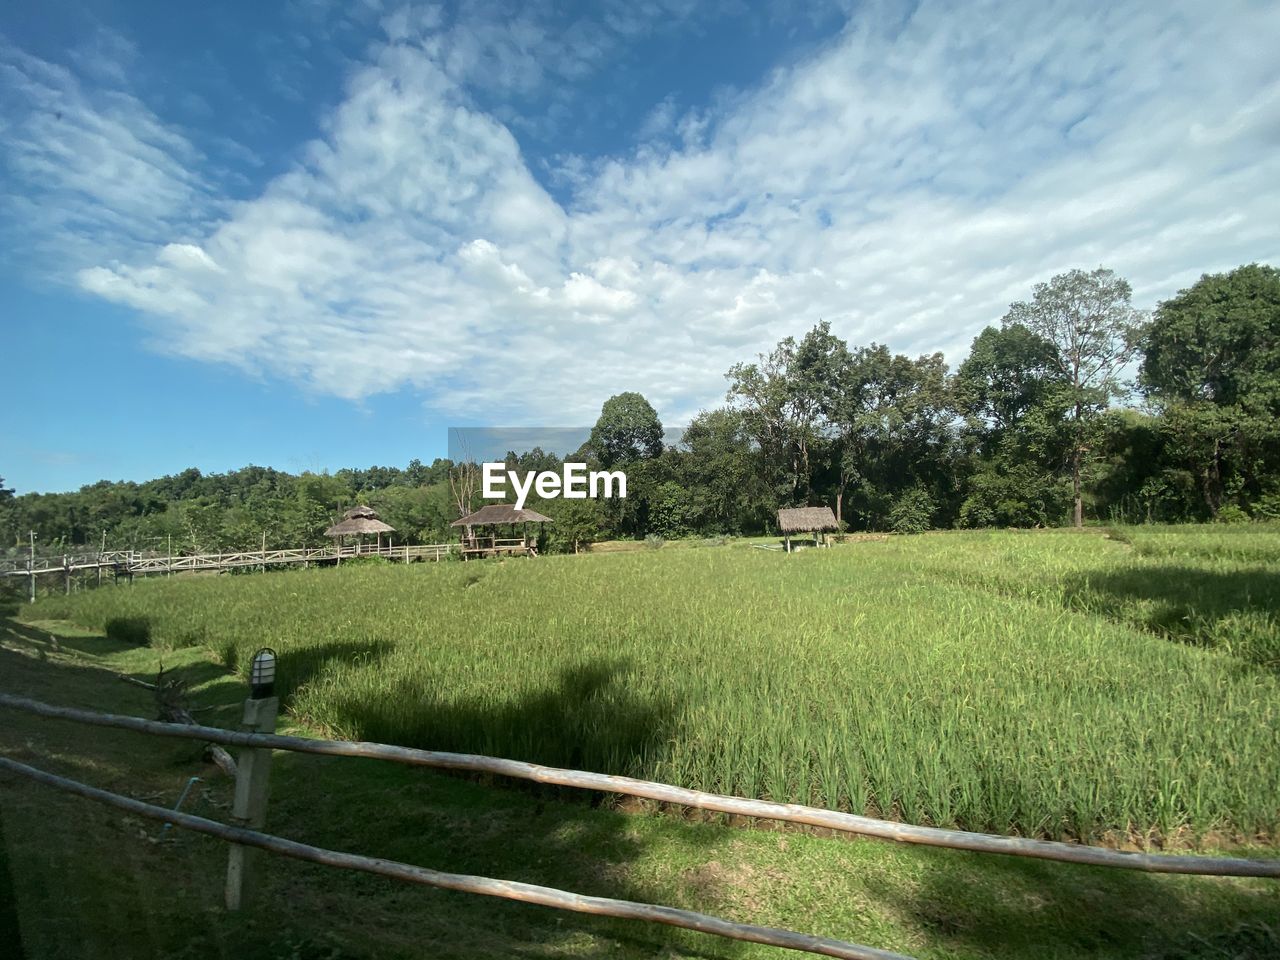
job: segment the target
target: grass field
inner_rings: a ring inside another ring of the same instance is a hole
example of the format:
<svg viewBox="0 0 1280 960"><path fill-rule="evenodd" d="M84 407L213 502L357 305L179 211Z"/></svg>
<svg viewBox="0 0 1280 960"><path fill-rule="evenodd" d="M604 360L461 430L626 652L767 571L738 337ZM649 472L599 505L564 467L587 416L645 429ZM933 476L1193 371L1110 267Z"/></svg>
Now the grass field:
<svg viewBox="0 0 1280 960"><path fill-rule="evenodd" d="M1280 952L1280 885L1272 881L1158 876L862 840L738 828L532 796L523 789L376 762L277 753L274 762L268 827L272 833L314 844L434 867L674 906L862 942L929 960L1100 960L1126 956L1155 960L1269 960ZM220 909L227 854L224 844L175 829L164 837L159 825L0 774L0 956L22 960L386 960L573 957L606 960L780 960L793 954L651 925L578 915L401 884L297 862L267 859L251 910L233 916ZM203 777L183 809L225 821L232 785L200 758L200 745L45 720L9 710L0 716L0 752L27 763L158 804L171 805L190 776ZM150 693L118 681L117 674L153 677L158 653L60 622L0 622L0 689L48 701L134 715L152 716ZM204 722L234 727L245 687L200 648L165 653L165 667L189 683ZM314 730L286 722L286 730L314 736ZM1265 848L1230 851L1265 857Z"/></svg>
<svg viewBox="0 0 1280 960"><path fill-rule="evenodd" d="M1272 838L1280 824L1280 534L1272 527L1033 533L953 533L852 544L789 556L736 546L481 563L363 567L155 581L41 601L30 613L166 648L202 647L234 669L262 644L279 650L293 718L315 731L648 777L708 790L830 806L929 824L1041 836L1165 843Z"/></svg>

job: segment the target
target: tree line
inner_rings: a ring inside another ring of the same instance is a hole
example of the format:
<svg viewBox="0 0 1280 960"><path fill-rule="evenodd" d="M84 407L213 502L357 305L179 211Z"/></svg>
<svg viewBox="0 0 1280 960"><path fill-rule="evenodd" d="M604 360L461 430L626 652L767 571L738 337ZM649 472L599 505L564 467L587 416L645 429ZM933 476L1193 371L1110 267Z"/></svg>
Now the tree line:
<svg viewBox="0 0 1280 960"><path fill-rule="evenodd" d="M1203 278L1148 313L1133 307L1131 285L1108 269L1072 270L1041 284L976 337L966 358L951 372L940 353L908 358L879 343L851 347L824 322L729 370L725 405L699 413L672 446L653 407L637 392L608 398L586 444L565 458L628 473L626 500L531 500L527 505L556 519L544 534L549 549L573 550L598 539L769 534L778 506L829 504L845 529L908 532L951 527L1027 527L1106 522L1236 521L1280 518L1280 269L1253 264ZM191 470L142 483L102 481L71 493L13 495L0 480L0 535L10 550L23 546L34 529L44 550L95 546L189 552L322 544L324 529L352 504L367 503L397 530L397 543L447 540L453 519L480 504L473 466L439 458L432 463L294 474L254 465L220 475ZM559 470L561 458L536 448L507 455L512 470Z"/></svg>

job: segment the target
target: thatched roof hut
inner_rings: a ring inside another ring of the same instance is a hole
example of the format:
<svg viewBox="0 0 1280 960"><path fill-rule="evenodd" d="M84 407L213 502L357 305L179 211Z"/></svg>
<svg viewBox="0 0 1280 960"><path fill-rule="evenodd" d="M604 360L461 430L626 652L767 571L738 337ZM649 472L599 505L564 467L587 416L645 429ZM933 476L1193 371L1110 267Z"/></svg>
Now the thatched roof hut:
<svg viewBox="0 0 1280 960"><path fill-rule="evenodd" d="M839 529L833 513L829 507L804 507L800 508L786 508L778 510L777 514L779 530L784 534L834 530Z"/></svg>
<svg viewBox="0 0 1280 960"><path fill-rule="evenodd" d="M395 532L394 528L380 520L376 511L367 506L358 506L346 511L343 520L333 525L325 531L325 536L337 538L369 534L380 534Z"/></svg>
<svg viewBox="0 0 1280 960"><path fill-rule="evenodd" d="M471 527L523 523L527 522L542 523L554 522L550 518L529 509L517 509L514 505L505 503L485 505L479 510L452 523L452 527Z"/></svg>
<svg viewBox="0 0 1280 960"><path fill-rule="evenodd" d="M464 528L461 540L461 554L464 559L471 557L487 557L522 554L531 557L537 556L537 537L529 537L527 523L551 523L552 519L529 509L517 508L511 503L492 503L454 522L450 526ZM499 527L510 526L512 534L519 533L519 537L513 536L504 539L499 537ZM487 533L476 533L474 528L489 528Z"/></svg>
<svg viewBox="0 0 1280 960"><path fill-rule="evenodd" d="M829 507L779 508L777 515L779 530L784 535L787 553L792 551L791 537L794 533L813 533L815 546L826 545L825 531L840 529L833 513Z"/></svg>

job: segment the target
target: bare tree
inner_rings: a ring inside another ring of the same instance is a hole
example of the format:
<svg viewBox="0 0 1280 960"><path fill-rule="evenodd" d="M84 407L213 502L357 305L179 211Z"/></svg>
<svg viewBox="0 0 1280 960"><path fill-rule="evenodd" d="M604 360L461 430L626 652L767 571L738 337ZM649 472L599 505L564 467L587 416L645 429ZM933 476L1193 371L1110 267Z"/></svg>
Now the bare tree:
<svg viewBox="0 0 1280 960"><path fill-rule="evenodd" d="M448 472L448 478L452 502L460 518L467 516L473 512L473 503L479 490L481 477L480 469L470 451L469 446L461 430L455 430L450 453L458 453Z"/></svg>
<svg viewBox="0 0 1280 960"><path fill-rule="evenodd" d="M1093 444L1092 434L1100 416L1113 398L1123 393L1122 370L1136 356L1136 334L1145 322L1145 313L1132 307L1130 283L1101 267L1089 273L1075 269L1034 286L1032 301L1013 302L1003 321L1005 328L1018 323L1052 343L1057 349L1057 364L1066 381L1067 403L1071 424L1069 457L1073 486L1075 527L1083 526L1082 470Z"/></svg>

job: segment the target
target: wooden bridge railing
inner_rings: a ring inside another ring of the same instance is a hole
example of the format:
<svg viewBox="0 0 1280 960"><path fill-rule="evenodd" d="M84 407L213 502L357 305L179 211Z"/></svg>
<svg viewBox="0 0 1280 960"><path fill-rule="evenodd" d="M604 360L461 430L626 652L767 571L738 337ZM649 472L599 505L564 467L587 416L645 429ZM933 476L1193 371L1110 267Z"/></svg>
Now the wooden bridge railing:
<svg viewBox="0 0 1280 960"><path fill-rule="evenodd" d="M136 551L105 551L101 553L29 558L6 558L0 561L0 577L28 577L70 573L90 570L115 569L131 574L141 574L223 570L296 564L304 565L362 557L379 556L392 561L441 560L460 548L458 544L439 543L420 545L401 545L355 544L350 546L236 551L201 554L159 554Z"/></svg>

